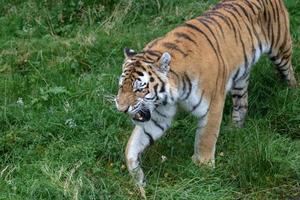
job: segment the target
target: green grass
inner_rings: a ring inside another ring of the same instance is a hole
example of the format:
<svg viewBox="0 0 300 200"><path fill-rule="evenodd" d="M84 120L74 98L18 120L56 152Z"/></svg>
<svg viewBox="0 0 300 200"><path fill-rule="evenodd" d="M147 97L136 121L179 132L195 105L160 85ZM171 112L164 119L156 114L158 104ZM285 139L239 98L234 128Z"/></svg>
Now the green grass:
<svg viewBox="0 0 300 200"><path fill-rule="evenodd" d="M187 0L127 1L120 0L108 1L38 1L0 0L0 195L0 199L140 199L125 167L124 149L133 127L128 117L117 112L112 100L117 91L117 80L123 59L123 48L127 46L139 50L148 42L157 37L162 35L186 20L199 15L216 1ZM300 89L288 89L279 79L274 68L267 59L263 58L255 67L252 73L250 88L250 107L245 129L232 129L230 118L231 110L231 100L227 100L220 136L218 141L216 166L214 170L196 167L191 160L196 120L184 113L178 115L167 135L144 153L142 162L148 181L147 196L151 199L284 199L300 196ZM286 0L291 18L291 25L294 44L294 53L293 62L299 80L300 78L300 0ZM167 156L166 162L161 162L161 155Z"/></svg>

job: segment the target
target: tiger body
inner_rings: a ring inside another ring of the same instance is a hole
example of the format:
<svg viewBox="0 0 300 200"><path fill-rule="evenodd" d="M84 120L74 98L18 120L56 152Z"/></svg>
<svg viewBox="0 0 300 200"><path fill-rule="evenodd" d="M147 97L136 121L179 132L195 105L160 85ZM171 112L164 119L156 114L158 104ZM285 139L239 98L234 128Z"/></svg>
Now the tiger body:
<svg viewBox="0 0 300 200"><path fill-rule="evenodd" d="M148 146L161 137L170 126L179 104L199 119L198 127L195 138L193 161L198 164L207 164L214 165L215 147L221 123L226 93L231 92L233 103L232 121L238 126L242 128L247 111L248 103L248 89L250 69L258 60L262 54L267 53L282 77L291 86L297 85L293 69L291 64L292 44L289 28L288 14L282 0L224 0L200 17L190 20L166 34L166 35L151 42L144 48L142 52L136 53L132 50L126 49L125 54L126 58L123 67L123 72L120 79L120 87L116 101L118 111L126 112L133 118L136 126L128 142L125 153L128 168L137 183L141 188L144 184L144 174L139 163L138 157Z"/></svg>

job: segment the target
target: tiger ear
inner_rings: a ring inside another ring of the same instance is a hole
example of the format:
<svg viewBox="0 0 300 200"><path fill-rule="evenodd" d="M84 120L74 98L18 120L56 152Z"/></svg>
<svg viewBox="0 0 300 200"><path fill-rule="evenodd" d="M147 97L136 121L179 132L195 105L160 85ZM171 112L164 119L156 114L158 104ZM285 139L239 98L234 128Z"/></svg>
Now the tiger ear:
<svg viewBox="0 0 300 200"><path fill-rule="evenodd" d="M169 72L170 68L169 63L170 65L171 60L171 56L168 52L164 52L160 59L159 60L159 69L162 73L167 74Z"/></svg>
<svg viewBox="0 0 300 200"><path fill-rule="evenodd" d="M126 59L131 57L135 55L136 53L134 50L126 47L125 49L124 47L124 54Z"/></svg>

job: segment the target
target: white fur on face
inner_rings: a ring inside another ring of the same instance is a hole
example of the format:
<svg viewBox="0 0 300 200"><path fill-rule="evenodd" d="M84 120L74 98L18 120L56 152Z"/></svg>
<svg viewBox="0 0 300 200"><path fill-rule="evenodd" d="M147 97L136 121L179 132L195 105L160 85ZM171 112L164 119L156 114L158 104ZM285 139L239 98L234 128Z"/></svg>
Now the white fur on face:
<svg viewBox="0 0 300 200"><path fill-rule="evenodd" d="M148 83L150 78L148 74L149 73L142 73L144 74L143 76L139 76L139 78L140 80L137 79L134 83L134 89L136 90L141 89L146 87Z"/></svg>

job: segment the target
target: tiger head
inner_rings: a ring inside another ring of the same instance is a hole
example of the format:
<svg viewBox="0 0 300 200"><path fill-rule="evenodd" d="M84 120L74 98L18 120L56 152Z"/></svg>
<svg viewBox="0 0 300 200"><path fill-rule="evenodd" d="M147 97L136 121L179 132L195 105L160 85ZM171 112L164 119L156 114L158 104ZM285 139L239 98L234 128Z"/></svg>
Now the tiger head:
<svg viewBox="0 0 300 200"><path fill-rule="evenodd" d="M170 69L169 65L171 60L170 54L166 52L158 55L157 59L151 59L145 52L137 53L130 49L126 48L124 49L125 59L122 72L119 81L119 88L117 96L115 100L118 111L122 112L127 113L131 116L134 121L141 122L145 122L151 120L151 114L154 109L161 104L166 104L168 95L168 82L167 75Z"/></svg>

